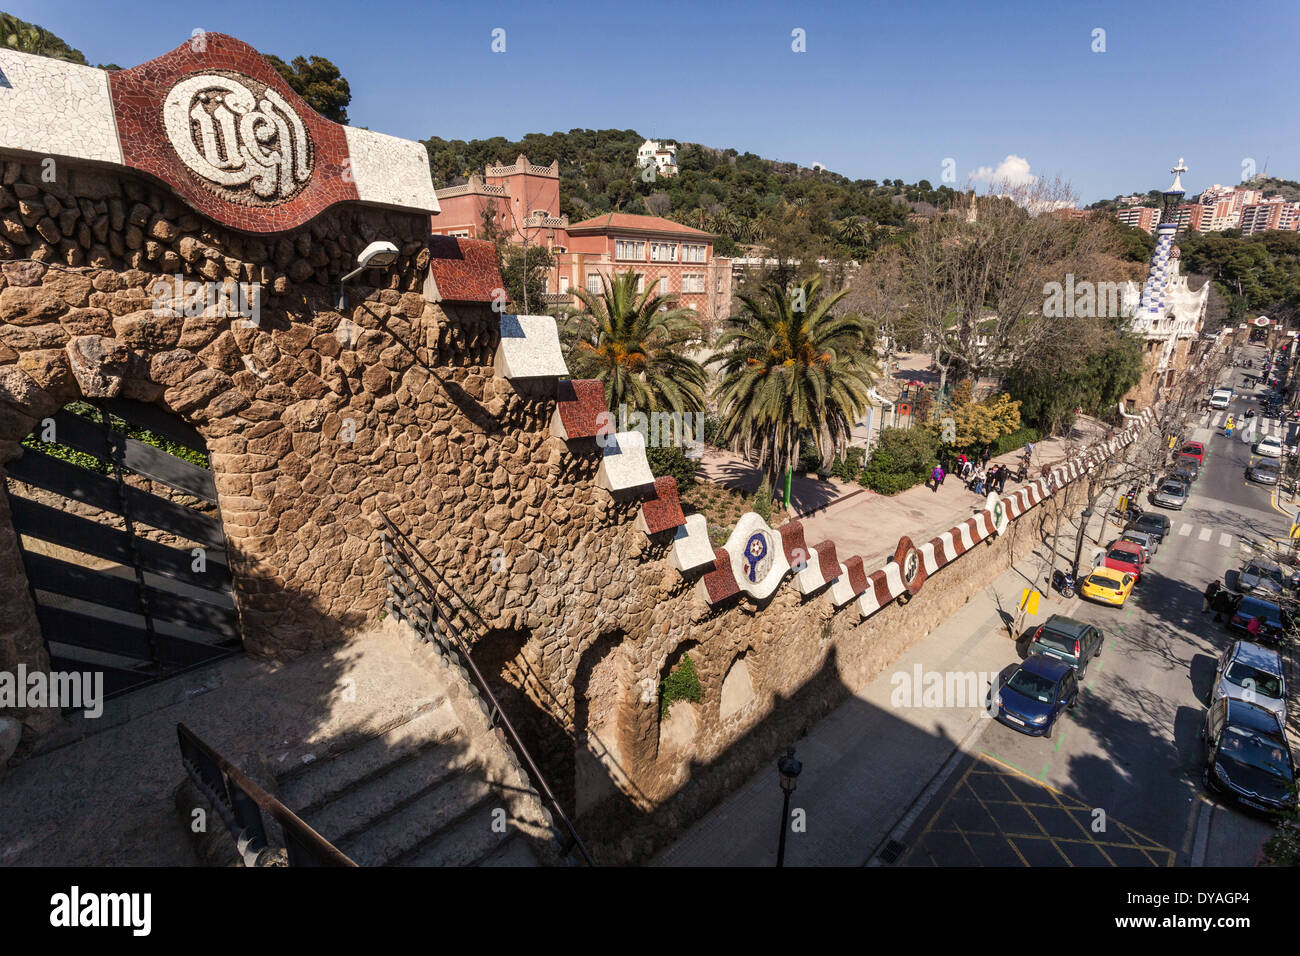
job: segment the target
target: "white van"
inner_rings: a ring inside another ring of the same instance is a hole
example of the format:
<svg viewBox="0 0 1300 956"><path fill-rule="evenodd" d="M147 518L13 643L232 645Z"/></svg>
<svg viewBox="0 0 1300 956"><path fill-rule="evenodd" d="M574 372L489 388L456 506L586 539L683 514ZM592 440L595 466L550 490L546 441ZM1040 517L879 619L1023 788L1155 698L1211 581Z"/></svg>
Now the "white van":
<svg viewBox="0 0 1300 956"><path fill-rule="evenodd" d="M1210 401L1210 407L1216 409L1224 409L1228 408L1234 393L1231 388L1220 388L1213 391Z"/></svg>

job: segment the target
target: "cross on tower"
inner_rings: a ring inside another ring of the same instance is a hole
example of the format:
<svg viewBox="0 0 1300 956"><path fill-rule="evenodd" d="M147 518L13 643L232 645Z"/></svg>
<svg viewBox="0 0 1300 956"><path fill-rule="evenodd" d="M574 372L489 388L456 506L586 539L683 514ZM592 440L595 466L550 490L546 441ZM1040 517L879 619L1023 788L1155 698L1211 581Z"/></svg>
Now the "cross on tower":
<svg viewBox="0 0 1300 956"><path fill-rule="evenodd" d="M1180 180L1182 172L1188 171L1183 159L1181 156L1177 165L1170 170L1175 176L1174 182L1166 192L1169 193L1183 193L1184 191Z"/></svg>

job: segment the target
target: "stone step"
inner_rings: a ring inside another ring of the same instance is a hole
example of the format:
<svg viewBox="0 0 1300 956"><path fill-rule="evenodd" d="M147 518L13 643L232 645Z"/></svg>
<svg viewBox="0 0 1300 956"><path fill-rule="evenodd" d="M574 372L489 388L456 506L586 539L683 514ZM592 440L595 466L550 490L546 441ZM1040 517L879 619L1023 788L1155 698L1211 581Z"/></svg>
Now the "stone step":
<svg viewBox="0 0 1300 956"><path fill-rule="evenodd" d="M425 751L446 744L460 734L460 724L449 703L441 698L438 703L379 734L354 741L345 749L295 769L279 777L280 800L301 816L312 815L328 804L394 769L397 765L417 758Z"/></svg>
<svg viewBox="0 0 1300 956"><path fill-rule="evenodd" d="M342 837L338 845L360 866L398 865L423 846L449 833L454 842L473 841L476 835L470 828L462 832L458 826L463 818L477 813L487 820L491 809L503 803L479 766L471 765L444 779L428 790L417 794L385 817L374 821L364 830Z"/></svg>
<svg viewBox="0 0 1300 956"><path fill-rule="evenodd" d="M481 859L476 865L487 867L535 867L540 865L537 859L530 848L526 839L521 836L516 835L509 838L485 858Z"/></svg>

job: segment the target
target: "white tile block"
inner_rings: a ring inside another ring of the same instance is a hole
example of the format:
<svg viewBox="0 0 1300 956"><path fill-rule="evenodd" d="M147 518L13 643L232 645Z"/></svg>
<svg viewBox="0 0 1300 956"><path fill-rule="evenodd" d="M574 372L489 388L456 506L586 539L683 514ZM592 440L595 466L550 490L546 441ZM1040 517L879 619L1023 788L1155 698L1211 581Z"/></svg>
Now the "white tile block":
<svg viewBox="0 0 1300 956"><path fill-rule="evenodd" d="M808 548L809 554L806 560L806 566L794 575L794 583L801 594L806 595L823 586L827 583L822 574L818 556L815 548Z"/></svg>
<svg viewBox="0 0 1300 956"><path fill-rule="evenodd" d="M841 563L839 576L831 583L828 593L833 604L837 607L845 605L856 596L850 583L847 569Z"/></svg>
<svg viewBox="0 0 1300 956"><path fill-rule="evenodd" d="M610 491L621 491L652 485L654 481L645 453L645 437L636 431L618 433L603 438L603 455L596 479L598 486Z"/></svg>
<svg viewBox="0 0 1300 956"><path fill-rule="evenodd" d="M436 213L441 212L431 178L427 149L420 143L350 126L344 127L353 178L361 201L378 205Z"/></svg>
<svg viewBox="0 0 1300 956"><path fill-rule="evenodd" d="M123 161L109 89L108 72L91 67L0 48L0 148L27 152L46 157L62 157L121 165Z"/></svg>
<svg viewBox="0 0 1300 956"><path fill-rule="evenodd" d="M669 564L680 572L685 573L711 565L714 560L714 550L707 533L707 521L704 515L697 513L687 516L685 524L677 529L669 557Z"/></svg>
<svg viewBox="0 0 1300 956"><path fill-rule="evenodd" d="M569 375L562 353L555 321L551 316L538 316L502 314L500 320L500 342L495 356L494 371L496 376L513 379L558 378Z"/></svg>

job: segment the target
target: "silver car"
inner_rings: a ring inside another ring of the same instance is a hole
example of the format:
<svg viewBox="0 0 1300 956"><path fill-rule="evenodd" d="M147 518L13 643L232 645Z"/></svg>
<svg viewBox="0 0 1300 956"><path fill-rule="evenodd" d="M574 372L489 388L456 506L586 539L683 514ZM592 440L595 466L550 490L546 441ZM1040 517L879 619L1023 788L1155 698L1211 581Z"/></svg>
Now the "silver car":
<svg viewBox="0 0 1300 956"><path fill-rule="evenodd" d="M1227 697L1254 703L1277 714L1281 722L1285 724L1287 713L1287 688L1280 654L1275 650L1247 641L1236 641L1222 656L1217 667L1210 702L1211 707L1220 698Z"/></svg>
<svg viewBox="0 0 1300 956"><path fill-rule="evenodd" d="M1144 564L1149 562L1158 549L1158 540L1152 535L1142 532L1129 530L1122 533L1120 540L1136 544L1142 548Z"/></svg>
<svg viewBox="0 0 1300 956"><path fill-rule="evenodd" d="M1285 576L1281 568L1273 563L1261 561L1252 561L1239 572L1238 590L1268 600L1273 600L1284 591Z"/></svg>
<svg viewBox="0 0 1300 956"><path fill-rule="evenodd" d="M1154 496L1153 500L1156 505L1176 510L1182 510L1188 498L1188 491L1187 486L1176 480L1168 479L1161 486Z"/></svg>

